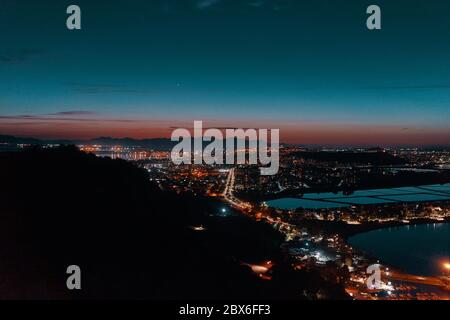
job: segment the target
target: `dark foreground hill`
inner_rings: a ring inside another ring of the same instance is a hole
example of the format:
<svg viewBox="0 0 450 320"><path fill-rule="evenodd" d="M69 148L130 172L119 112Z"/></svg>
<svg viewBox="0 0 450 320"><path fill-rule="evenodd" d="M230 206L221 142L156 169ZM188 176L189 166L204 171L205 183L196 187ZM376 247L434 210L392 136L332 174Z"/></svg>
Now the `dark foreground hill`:
<svg viewBox="0 0 450 320"><path fill-rule="evenodd" d="M74 146L54 149L32 149L21 152L0 154L0 298L67 299L77 298L88 299L111 298L146 299L196 299L241 298L291 299L314 298L320 296L331 298L346 298L340 286L323 281L316 273L293 272L279 251L280 235L268 226L239 216L226 218L214 216L222 204L205 199L186 198L163 192L148 180L146 172L125 161L104 159L80 152ZM264 258L276 260L272 281L261 280L240 262L257 262ZM82 291L69 291L66 287L66 267L73 264L82 267ZM196 233L189 226L204 225L208 230Z"/></svg>

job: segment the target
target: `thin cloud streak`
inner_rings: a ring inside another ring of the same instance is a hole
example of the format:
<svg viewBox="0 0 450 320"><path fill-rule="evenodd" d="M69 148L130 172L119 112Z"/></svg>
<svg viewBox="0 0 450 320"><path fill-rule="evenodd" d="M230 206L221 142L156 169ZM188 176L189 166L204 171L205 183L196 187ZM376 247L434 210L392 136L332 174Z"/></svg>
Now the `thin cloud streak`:
<svg viewBox="0 0 450 320"><path fill-rule="evenodd" d="M51 113L46 114L46 115L53 116L67 116L76 115L83 116L83 115L87 116L99 114L97 112L89 111L80 111L76 110L74 111L67 111Z"/></svg>
<svg viewBox="0 0 450 320"><path fill-rule="evenodd" d="M42 115L16 115L8 116L0 115L0 120L22 121L26 120L30 123L37 121L65 121L88 122L136 122L139 120L129 119L122 119L110 118L112 119L104 118L93 118L73 117L69 117L72 115L76 115L80 116L85 115L89 116L90 115L94 115L97 113L84 112L80 113L66 112L57 113Z"/></svg>

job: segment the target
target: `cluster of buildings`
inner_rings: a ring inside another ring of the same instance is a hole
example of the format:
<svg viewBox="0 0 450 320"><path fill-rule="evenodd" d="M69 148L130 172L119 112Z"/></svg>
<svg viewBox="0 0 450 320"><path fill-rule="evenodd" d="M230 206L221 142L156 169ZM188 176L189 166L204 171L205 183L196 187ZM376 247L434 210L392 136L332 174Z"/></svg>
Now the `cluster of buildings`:
<svg viewBox="0 0 450 320"><path fill-rule="evenodd" d="M437 196L436 200L412 201L398 201L394 197L418 195L412 191L405 189L397 195L391 191L385 194L379 191L358 197L354 192L367 176L396 177L427 175L427 178L440 175L450 162L450 154L446 151L421 151L417 149L383 150L358 150L358 152L375 153L386 152L395 157L406 159L406 165L383 165L342 163L304 154L305 150L298 147L285 147L280 150L280 172L273 176L261 176L259 167L254 165L173 165L169 152L118 147L82 146L82 150L102 156L131 160L147 170L151 180L157 183L161 189L179 193L215 197L220 197L231 206L252 218L265 221L286 236L282 249L292 260L293 269L313 269L319 272L322 278L342 285L349 295L357 299L442 299L438 294L418 290L416 285L396 281L387 267L383 267L383 287L376 290L368 290L366 283L368 266L376 262L356 251L348 244L346 231L339 226L377 227L384 225L399 225L413 223L417 220L432 221L445 221L450 219L450 201L446 199L439 200L439 195L445 195L447 191L423 190L416 191ZM342 203L342 206L306 207L279 209L267 205L264 199L291 196L308 198L308 194L324 192L329 199L320 199L316 196L309 200ZM326 230L321 227L321 223L329 224Z"/></svg>

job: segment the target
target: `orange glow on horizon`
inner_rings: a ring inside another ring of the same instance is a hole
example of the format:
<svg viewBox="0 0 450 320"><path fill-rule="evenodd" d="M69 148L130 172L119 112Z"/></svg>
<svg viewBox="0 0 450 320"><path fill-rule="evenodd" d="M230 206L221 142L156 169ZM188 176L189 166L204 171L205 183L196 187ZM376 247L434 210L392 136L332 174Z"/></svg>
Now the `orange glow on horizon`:
<svg viewBox="0 0 450 320"><path fill-rule="evenodd" d="M259 121L229 120L216 120L214 121L205 121L209 127L220 128L255 128L280 129L280 143L286 143L312 145L355 145L449 145L449 127L419 127L400 125L368 125L348 123L306 122ZM85 121L63 121L59 120L51 121L42 121L33 119L23 120L0 119L0 134L43 139L63 139L84 140L100 137L122 138L126 137L138 139L153 138L170 138L173 128L192 128L194 120L135 120L109 119L103 120L89 119Z"/></svg>

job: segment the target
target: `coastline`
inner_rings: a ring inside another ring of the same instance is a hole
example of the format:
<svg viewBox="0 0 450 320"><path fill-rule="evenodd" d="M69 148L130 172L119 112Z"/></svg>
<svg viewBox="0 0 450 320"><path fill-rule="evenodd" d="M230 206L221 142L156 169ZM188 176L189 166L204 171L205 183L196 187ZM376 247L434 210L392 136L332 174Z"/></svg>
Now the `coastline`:
<svg viewBox="0 0 450 320"><path fill-rule="evenodd" d="M367 225L357 225L354 227L362 226L360 229L354 230L348 232L344 234L341 234L347 243L349 238L359 234L368 232L381 229L393 228L397 227L410 226L428 224L443 224L450 223L450 217L447 217L443 220L438 220L426 218L415 219L409 220L409 223L405 223L397 221L382 223L373 224Z"/></svg>
<svg viewBox="0 0 450 320"><path fill-rule="evenodd" d="M325 221L316 221L314 228L323 227L325 227L327 235L337 234L341 237L344 243L350 247L353 252L359 255L370 264L381 264L383 267L383 276L387 282L395 283L401 287L410 283L418 288L422 292L426 292L432 294L437 294L441 297L450 298L448 284L443 282L438 284L435 282L441 282L439 274L429 275L418 273L412 273L403 267L391 262L385 261L382 257L378 257L363 250L350 243L349 239L354 236L365 233L377 230L402 227L407 226L412 226L432 224L446 224L450 222L450 217L446 217L444 221L439 221L432 219L413 219L407 224L397 221L382 223L376 223L357 225L348 225L341 222L337 226L331 222L319 223Z"/></svg>
<svg viewBox="0 0 450 320"><path fill-rule="evenodd" d="M308 198L308 195L314 195L322 193L336 193L334 194L344 193L349 196L353 196L355 192L376 189L389 189L394 188L417 187L433 185L442 185L450 183L450 179L438 179L425 182L421 181L414 183L402 183L402 182L390 184L389 185L376 183L363 185L352 189L347 189L340 187L330 187L328 188L318 187L291 189L287 189L277 193L269 194L245 193L237 193L236 196L245 201L254 202L264 202L276 200L284 198L290 198L301 199Z"/></svg>
<svg viewBox="0 0 450 320"><path fill-rule="evenodd" d="M448 300L450 297L450 288L448 284L448 280L444 280L443 274L426 271L415 271L397 261L397 263L393 261L387 262L385 257L383 258L372 253L370 253L363 249L364 245L361 247L349 242L350 238L356 235L389 228L402 228L406 226L431 225L444 225L450 222L448 218L444 221L437 221L430 219L421 219L415 223L407 224L391 224L390 226L377 228L373 228L364 232L359 232L345 238L345 243L352 248L352 250L360 255L373 264L378 264L382 265L384 270L383 273L386 279L400 285L403 283L412 283L416 286L427 292L437 292Z"/></svg>
<svg viewBox="0 0 450 320"><path fill-rule="evenodd" d="M434 219L424 218L411 219L409 223L405 223L398 221L393 221L381 223L377 222L372 222L355 225L348 224L344 222L329 221L308 219L300 219L297 224L312 230L313 232L317 232L321 231L328 235L339 234L347 243L347 239L358 234L369 232L375 230L389 228L424 224L443 223L450 223L450 217L446 217L444 220L440 221Z"/></svg>

